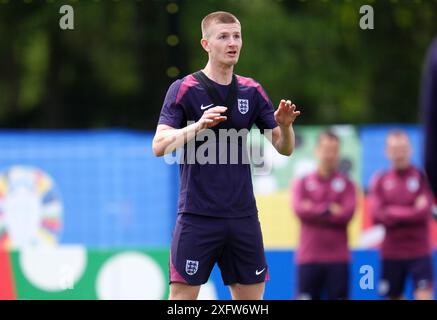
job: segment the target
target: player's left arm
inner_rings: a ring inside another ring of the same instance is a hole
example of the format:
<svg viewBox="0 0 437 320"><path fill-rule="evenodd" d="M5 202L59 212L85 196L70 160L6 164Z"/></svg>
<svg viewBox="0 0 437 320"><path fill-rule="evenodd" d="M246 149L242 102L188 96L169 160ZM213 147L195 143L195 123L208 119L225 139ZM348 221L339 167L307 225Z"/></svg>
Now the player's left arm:
<svg viewBox="0 0 437 320"><path fill-rule="evenodd" d="M274 116L278 126L272 130L272 138L271 143L280 154L289 156L293 152L295 144L295 137L293 127L293 123L296 118L300 115L300 111L296 110L297 109L296 105L289 100L281 100L278 109L275 111Z"/></svg>
<svg viewBox="0 0 437 320"><path fill-rule="evenodd" d="M415 200L414 204L408 206L396 205L390 205L386 207L386 214L395 219L399 222L405 222L412 223L417 222L428 219L432 213L432 197L428 191L419 195Z"/></svg>

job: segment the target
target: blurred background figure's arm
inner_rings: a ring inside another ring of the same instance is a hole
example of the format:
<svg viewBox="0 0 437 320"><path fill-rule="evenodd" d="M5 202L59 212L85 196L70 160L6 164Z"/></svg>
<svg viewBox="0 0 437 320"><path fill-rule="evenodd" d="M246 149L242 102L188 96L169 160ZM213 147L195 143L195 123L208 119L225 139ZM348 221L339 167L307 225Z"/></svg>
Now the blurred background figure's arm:
<svg viewBox="0 0 437 320"><path fill-rule="evenodd" d="M311 223L319 223L323 220L323 216L328 213L328 205L325 203L314 203L309 199L305 197L304 186L304 177L294 182L291 193L291 207L301 221Z"/></svg>
<svg viewBox="0 0 437 320"><path fill-rule="evenodd" d="M419 222L428 219L431 214L432 203L432 199L428 194L422 193L416 200L414 204L410 206L390 205L386 207L386 213L388 217L399 222L412 223Z"/></svg>
<svg viewBox="0 0 437 320"><path fill-rule="evenodd" d="M429 219L431 215L433 203L433 196L430 190L426 180L423 175L423 179L421 179L419 192L417 197L414 203L408 206L392 205L387 205L385 211L387 216L394 220L398 222L405 223L412 223L425 221Z"/></svg>
<svg viewBox="0 0 437 320"><path fill-rule="evenodd" d="M392 226L396 223L385 213L386 207L384 203L383 194L381 191L381 185L382 175L378 174L372 178L369 193L369 212L372 217L375 224L382 224L385 226Z"/></svg>
<svg viewBox="0 0 437 320"><path fill-rule="evenodd" d="M342 195L339 203L332 203L329 208L330 213L327 217L327 221L332 225L345 226L349 223L352 218L356 208L357 198L356 189L352 182L348 182L347 187L345 191Z"/></svg>
<svg viewBox="0 0 437 320"><path fill-rule="evenodd" d="M422 95L421 99L425 134L425 169L428 176L431 187L433 189L434 195L437 195L437 38L436 38L429 49L425 66L422 87Z"/></svg>

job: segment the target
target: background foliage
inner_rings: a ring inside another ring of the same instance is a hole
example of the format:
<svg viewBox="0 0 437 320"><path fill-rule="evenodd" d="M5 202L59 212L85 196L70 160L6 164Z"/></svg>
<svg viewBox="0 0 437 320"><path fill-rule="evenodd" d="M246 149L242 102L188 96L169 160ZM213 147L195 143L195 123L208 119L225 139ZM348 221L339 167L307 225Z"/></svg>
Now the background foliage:
<svg viewBox="0 0 437 320"><path fill-rule="evenodd" d="M232 11L242 21L244 46L236 73L254 78L262 83L275 105L283 97L291 98L303 110L300 124L354 123L412 123L417 121L421 74L426 48L437 34L437 0L370 0L364 1L330 0L208 0L204 1L124 0L113 1L81 0L33 0L0 0L0 127L5 128L77 128L126 127L140 129L154 129L166 90L173 80L203 67L207 58L200 46L200 20L208 13L215 10ZM75 30L66 31L59 29L59 9L62 4L72 4L75 14ZM364 30L359 29L359 7L364 4L372 4L375 14L375 30Z"/></svg>

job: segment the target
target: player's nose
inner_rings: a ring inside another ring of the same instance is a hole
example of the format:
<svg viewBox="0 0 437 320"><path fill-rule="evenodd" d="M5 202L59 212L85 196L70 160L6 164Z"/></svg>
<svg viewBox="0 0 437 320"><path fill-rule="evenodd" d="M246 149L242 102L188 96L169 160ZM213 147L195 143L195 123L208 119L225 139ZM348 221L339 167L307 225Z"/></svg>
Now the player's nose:
<svg viewBox="0 0 437 320"><path fill-rule="evenodd" d="M238 46L234 44L231 45L231 44L227 46L227 50L225 51L230 52L237 52L238 50Z"/></svg>
<svg viewBox="0 0 437 320"><path fill-rule="evenodd" d="M233 49L235 49L237 46L237 40L232 37L231 36L228 44L228 48L229 47Z"/></svg>

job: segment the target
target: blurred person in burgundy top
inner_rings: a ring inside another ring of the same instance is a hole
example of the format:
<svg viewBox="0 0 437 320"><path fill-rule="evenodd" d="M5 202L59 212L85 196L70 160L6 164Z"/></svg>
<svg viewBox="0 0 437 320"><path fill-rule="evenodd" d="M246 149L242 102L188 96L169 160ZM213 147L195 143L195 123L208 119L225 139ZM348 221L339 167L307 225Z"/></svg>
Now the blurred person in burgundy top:
<svg viewBox="0 0 437 320"><path fill-rule="evenodd" d="M301 178L294 182L291 193L291 207L301 221L301 229L299 245L297 250L298 278L298 299L321 299L324 291L328 299L348 299L350 253L348 246L347 226L352 217L356 207L356 189L350 179L338 171L338 165L340 154L340 140L334 133L327 131L319 135L316 151L318 162L317 171Z"/></svg>
<svg viewBox="0 0 437 320"><path fill-rule="evenodd" d="M395 130L388 134L386 142L386 153L392 164L391 168L383 172L377 173L372 179L369 197L369 209L375 223L385 226L385 236L381 247L382 273L379 289L381 295L391 299L400 299L403 295L406 277L411 274L414 285L416 299L433 299L433 283L431 252L430 225L432 214L433 199L432 193L423 172L413 166L410 161L412 149L408 136L403 131Z"/></svg>

